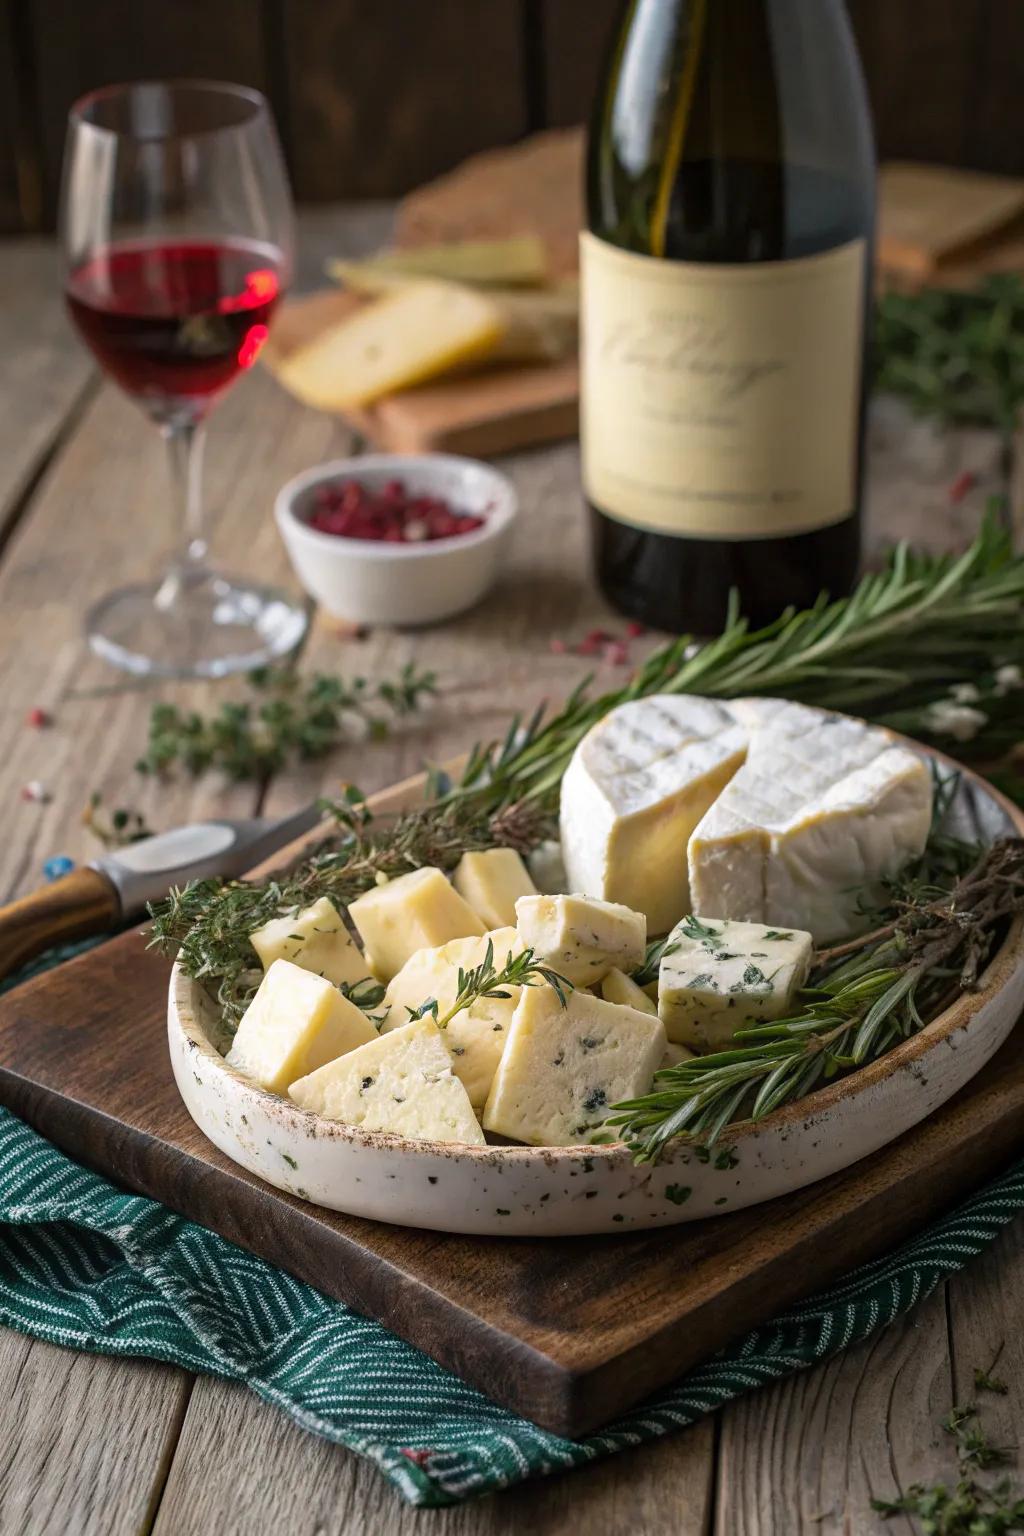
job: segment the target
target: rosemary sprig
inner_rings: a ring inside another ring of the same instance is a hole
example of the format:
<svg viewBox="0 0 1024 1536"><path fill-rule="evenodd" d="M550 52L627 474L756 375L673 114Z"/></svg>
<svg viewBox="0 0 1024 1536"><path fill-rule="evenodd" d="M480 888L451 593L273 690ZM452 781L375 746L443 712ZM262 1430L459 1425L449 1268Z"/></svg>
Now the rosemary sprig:
<svg viewBox="0 0 1024 1536"><path fill-rule="evenodd" d="M616 1105L605 1126L617 1126L639 1162L655 1161L672 1139L683 1135L710 1146L727 1126L739 1120L759 1120L783 1104L803 1097L820 1084L876 1058L923 1027L962 990L974 987L997 934L1010 914L1024 910L1024 839L1005 839L982 853L970 870L934 885L912 871L901 885L906 894L895 896L888 912L870 934L818 953L801 1010L791 1017L738 1031L732 1049L697 1057L658 1073L651 1094Z"/></svg>
<svg viewBox="0 0 1024 1536"><path fill-rule="evenodd" d="M361 730L376 739L388 734L388 715L403 716L416 710L435 687L435 675L407 663L396 680L373 683L359 676L349 680L333 674L300 675L290 667L258 669L248 675L252 698L224 703L208 717L169 703L157 703L151 711L147 749L135 766L140 773L164 775L177 767L194 776L216 767L233 780L262 779L281 769L291 759L309 760L323 756Z"/></svg>
<svg viewBox="0 0 1024 1536"><path fill-rule="evenodd" d="M187 974L202 981L223 1009L226 1026L233 1030L260 982L260 967L247 935L271 918L293 912L325 896L341 909L378 882L430 864L450 871L465 852L501 845L526 851L552 832L551 820L535 805L512 806L491 814L458 804L410 812L379 828L355 790L348 799L324 805L337 821L339 830L290 873L264 883L201 881L173 891L153 912L149 943L169 954L177 953Z"/></svg>
<svg viewBox="0 0 1024 1536"><path fill-rule="evenodd" d="M410 1021L430 1015L439 1028L444 1029L458 1013L485 998L507 999L511 995L508 988L548 984L556 991L563 1008L567 1005L568 993L573 990L573 984L546 964L535 959L533 950L528 948L518 954L509 956L500 971L494 967L493 942L488 938L483 962L467 972L461 966L458 971L456 996L448 1010L440 1017L437 999L429 998L416 1009L408 1009Z"/></svg>

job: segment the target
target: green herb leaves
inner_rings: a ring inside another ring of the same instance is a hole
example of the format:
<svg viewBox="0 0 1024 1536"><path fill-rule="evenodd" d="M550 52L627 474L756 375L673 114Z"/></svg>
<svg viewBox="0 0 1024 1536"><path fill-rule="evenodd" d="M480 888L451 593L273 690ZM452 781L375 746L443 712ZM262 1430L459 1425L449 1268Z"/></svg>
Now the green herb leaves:
<svg viewBox="0 0 1024 1536"><path fill-rule="evenodd" d="M509 957L499 972L494 965L493 943L489 938L481 964L468 972L459 967L456 998L450 1008L440 1017L437 999L430 998L417 1008L408 1010L410 1020L430 1015L443 1030L458 1013L485 998L506 998L510 996L509 988L547 984L555 990L563 1007L567 1005L568 993L573 990L572 983L541 961L535 960L533 950L528 948Z"/></svg>

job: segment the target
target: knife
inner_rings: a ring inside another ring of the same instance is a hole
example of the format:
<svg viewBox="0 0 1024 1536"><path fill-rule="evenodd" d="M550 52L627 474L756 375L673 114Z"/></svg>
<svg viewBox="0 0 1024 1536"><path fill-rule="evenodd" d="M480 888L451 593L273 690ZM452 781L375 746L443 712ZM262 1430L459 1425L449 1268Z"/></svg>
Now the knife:
<svg viewBox="0 0 1024 1536"><path fill-rule="evenodd" d="M208 877L230 878L243 875L279 849L316 827L323 814L316 803L284 819L219 819L183 826L130 843L0 909L0 980L51 946L106 932L143 916L148 903L163 898L172 887Z"/></svg>

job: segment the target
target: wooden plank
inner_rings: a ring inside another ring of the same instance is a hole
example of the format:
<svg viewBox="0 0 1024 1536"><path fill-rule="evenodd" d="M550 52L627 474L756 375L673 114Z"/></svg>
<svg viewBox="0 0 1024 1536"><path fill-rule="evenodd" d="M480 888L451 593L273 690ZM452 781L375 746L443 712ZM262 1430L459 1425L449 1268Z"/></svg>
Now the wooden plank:
<svg viewBox="0 0 1024 1536"><path fill-rule="evenodd" d="M283 15L288 77L288 131L293 150L293 174L298 198L319 200L399 194L454 165L473 150L507 142L527 130L518 0L436 0L428 7L411 0L377 0L370 11L358 0L290 0Z"/></svg>
<svg viewBox="0 0 1024 1536"><path fill-rule="evenodd" d="M84 7L75 0L27 0L37 77L45 215L51 226L55 215L67 114L72 102L86 91L121 81L186 77L229 80L264 88L266 84L262 30L253 0L176 0L172 6L161 0L106 0L102 6Z"/></svg>
<svg viewBox="0 0 1024 1536"><path fill-rule="evenodd" d="M542 1536L620 1536L627 1528L651 1536L704 1536L708 1520L714 1434L710 1419L652 1445L616 1455L576 1475L548 1476L483 1499L440 1509L410 1508L369 1462L295 1427L284 1415L235 1385L203 1378L196 1383L153 1530L155 1536L205 1536L210 1531L231 1529L238 1516L241 1489L246 1528L297 1536L302 1532L328 1532L349 1536L511 1536L530 1529Z"/></svg>
<svg viewBox="0 0 1024 1536"><path fill-rule="evenodd" d="M716 1481L716 1536L798 1536L838 1536L885 1529L871 1509L872 1498L893 1499L914 1483L956 1482L956 1460L949 1437L938 1426L950 1407L951 1379L943 1292L939 1290L909 1317L898 1321L861 1345L821 1365L737 1401L723 1409Z"/></svg>
<svg viewBox="0 0 1024 1536"><path fill-rule="evenodd" d="M948 1286L949 1322L953 1377L952 1401L978 1404L982 1428L993 1445L1015 1448L1020 1459L1021 1426L1024 1421L1024 1338L1019 1324L1024 1308L1024 1220L1018 1217L978 1259L950 1279ZM1007 1385L1005 1396L976 1390L974 1370L989 1372Z"/></svg>
<svg viewBox="0 0 1024 1536"><path fill-rule="evenodd" d="M74 1353L2 1329L0 1347L0 1527L19 1536L48 1536L57 1531L84 1536L131 1536L148 1528L163 1485L188 1398L192 1378L181 1370L149 1362Z"/></svg>

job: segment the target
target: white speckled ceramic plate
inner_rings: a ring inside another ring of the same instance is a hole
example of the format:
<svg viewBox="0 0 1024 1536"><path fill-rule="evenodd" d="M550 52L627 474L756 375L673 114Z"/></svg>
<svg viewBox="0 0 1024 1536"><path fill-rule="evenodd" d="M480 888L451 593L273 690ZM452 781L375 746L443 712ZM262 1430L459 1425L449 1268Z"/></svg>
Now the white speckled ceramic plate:
<svg viewBox="0 0 1024 1536"><path fill-rule="evenodd" d="M171 980L168 1023L171 1062L179 1090L192 1118L219 1150L281 1190L338 1211L418 1227L474 1234L555 1236L623 1231L690 1221L760 1203L831 1175L899 1137L955 1094L1002 1045L1024 1009L1024 922L1017 918L975 993L962 997L921 1033L862 1070L754 1123L727 1131L710 1162L680 1144L656 1166L636 1167L624 1146L556 1148L482 1147L412 1140L388 1133L369 1133L324 1119L261 1089L227 1065L215 1046L219 1020L204 991L176 967ZM992 839L1024 832L1024 816L974 775L965 774L951 813L952 829Z"/></svg>

